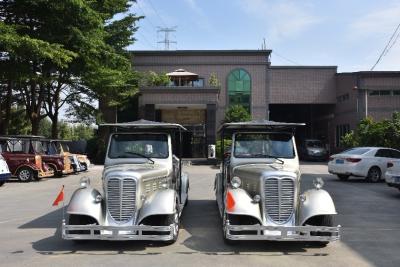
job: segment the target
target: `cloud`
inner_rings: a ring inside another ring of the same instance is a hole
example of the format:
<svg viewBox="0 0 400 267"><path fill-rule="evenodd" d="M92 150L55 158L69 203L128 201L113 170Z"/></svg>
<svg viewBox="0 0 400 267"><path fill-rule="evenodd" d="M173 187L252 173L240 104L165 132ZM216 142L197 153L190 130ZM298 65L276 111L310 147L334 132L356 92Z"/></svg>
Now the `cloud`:
<svg viewBox="0 0 400 267"><path fill-rule="evenodd" d="M184 0L184 1L189 7L193 12L194 16L196 16L196 18L194 20L195 23L198 28L205 30L209 32L215 31L208 17L204 11L198 4L196 0Z"/></svg>
<svg viewBox="0 0 400 267"><path fill-rule="evenodd" d="M312 12L313 7L307 4L307 1L279 0L238 0L238 3L248 15L256 18L264 24L268 35L268 39L278 41L284 39L291 39L297 37L302 33L306 31L313 26L321 22L322 18L313 14Z"/></svg>
<svg viewBox="0 0 400 267"><path fill-rule="evenodd" d="M369 53L365 55L363 60L366 65L370 65L368 69L374 64L395 30L399 23L400 13L400 3L396 3L391 6L387 6L383 8L372 11L356 18L349 26L347 30L347 39L354 44L362 44L363 46L367 45L370 49ZM398 38L397 42L392 46L390 50L381 60L374 70L400 70L400 65L399 61L400 55L400 38Z"/></svg>
<svg viewBox="0 0 400 267"><path fill-rule="evenodd" d="M393 32L400 21L399 22L400 14L400 3L393 4L394 5L377 10L371 12L361 16L358 16L350 25L348 34L353 38L357 39L364 38L369 38L373 36L390 36Z"/></svg>

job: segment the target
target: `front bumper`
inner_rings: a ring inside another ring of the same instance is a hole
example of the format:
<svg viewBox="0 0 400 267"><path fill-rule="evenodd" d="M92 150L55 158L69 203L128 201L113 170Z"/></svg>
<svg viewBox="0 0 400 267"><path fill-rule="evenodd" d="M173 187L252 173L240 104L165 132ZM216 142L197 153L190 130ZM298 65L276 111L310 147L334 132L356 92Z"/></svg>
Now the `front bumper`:
<svg viewBox="0 0 400 267"><path fill-rule="evenodd" d="M386 183L390 186L393 187L400 188L400 175L390 175L386 174L385 179Z"/></svg>
<svg viewBox="0 0 400 267"><path fill-rule="evenodd" d="M232 240L254 240L289 241L328 241L328 242L340 240L341 229L340 225L336 227L314 226L273 226L251 225L231 225L227 222L226 229L226 238ZM247 234L232 234L232 231L239 232L243 231ZM248 231L254 232L254 234L249 234Z"/></svg>
<svg viewBox="0 0 400 267"><path fill-rule="evenodd" d="M6 181L11 177L11 173L1 173L0 176L0 181Z"/></svg>
<svg viewBox="0 0 400 267"><path fill-rule="evenodd" d="M141 240L164 241L168 241L173 239L174 224L167 226L149 226L145 225L125 226L111 226L89 225L67 225L63 221L62 228L62 238L68 240ZM85 231L85 233L70 233L70 231Z"/></svg>

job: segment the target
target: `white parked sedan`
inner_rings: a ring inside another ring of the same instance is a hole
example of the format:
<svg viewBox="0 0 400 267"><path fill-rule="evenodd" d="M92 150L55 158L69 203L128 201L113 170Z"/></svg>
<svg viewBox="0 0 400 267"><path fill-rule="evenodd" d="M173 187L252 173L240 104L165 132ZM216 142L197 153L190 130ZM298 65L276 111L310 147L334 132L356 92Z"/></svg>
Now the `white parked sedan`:
<svg viewBox="0 0 400 267"><path fill-rule="evenodd" d="M364 177L371 182L378 182L386 171L388 162L398 159L400 159L400 151L394 149L381 147L357 147L341 152L343 153L332 155L329 160L328 167L329 173L336 174L340 180L346 180L351 176Z"/></svg>
<svg viewBox="0 0 400 267"><path fill-rule="evenodd" d="M397 161L392 161L387 163L387 170L385 174L385 180L388 185L389 186L394 187L400 190L400 160L395 160Z"/></svg>

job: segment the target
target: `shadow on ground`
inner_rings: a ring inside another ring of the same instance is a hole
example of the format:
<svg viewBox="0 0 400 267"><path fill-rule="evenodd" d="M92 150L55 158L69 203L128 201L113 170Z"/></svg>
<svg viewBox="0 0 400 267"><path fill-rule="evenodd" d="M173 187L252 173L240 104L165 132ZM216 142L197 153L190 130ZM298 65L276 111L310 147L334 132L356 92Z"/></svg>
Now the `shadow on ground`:
<svg viewBox="0 0 400 267"><path fill-rule="evenodd" d="M265 256L271 256L271 254L265 254L265 252L274 252L273 255L279 256L294 253L297 255L312 256L327 256L327 253L321 253L307 252L307 248L315 247L319 247L318 244L302 242L262 242L246 241L240 242L233 246L226 245L223 241L222 237L221 222L218 212L215 200L191 200L185 210L182 216L182 229L185 229L191 236L182 242L182 235L177 243L170 246L175 246L164 250L168 253L185 254L230 255L243 255L247 254ZM86 241L82 243L76 243L72 241L61 239L61 232L62 208L61 208L37 218L20 226L19 229L33 229L54 228L56 233L52 236L33 242L31 247L39 253L46 255L77 254L113 255L118 254L141 255L151 255L164 254L162 247L168 246L162 242L138 241ZM160 248L153 251L147 248Z"/></svg>

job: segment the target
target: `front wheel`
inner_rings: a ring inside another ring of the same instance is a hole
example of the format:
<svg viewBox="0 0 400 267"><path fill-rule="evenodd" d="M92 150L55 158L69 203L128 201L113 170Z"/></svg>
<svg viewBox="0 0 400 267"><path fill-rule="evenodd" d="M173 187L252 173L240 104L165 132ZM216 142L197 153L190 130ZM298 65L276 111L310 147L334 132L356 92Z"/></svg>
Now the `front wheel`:
<svg viewBox="0 0 400 267"><path fill-rule="evenodd" d="M30 182L34 178L34 174L33 170L27 167L23 167L18 170L17 175L18 180L22 182Z"/></svg>
<svg viewBox="0 0 400 267"><path fill-rule="evenodd" d="M175 210L174 214L167 216L164 224L170 226L168 225L174 224L173 234L173 238L170 240L164 242L167 244L172 244L176 242L178 238L179 234L180 224L179 212L179 208L178 201L175 206Z"/></svg>
<svg viewBox="0 0 400 267"><path fill-rule="evenodd" d="M379 182L381 178L381 170L377 167L372 167L368 172L367 179L366 177L367 181L375 183Z"/></svg>
<svg viewBox="0 0 400 267"><path fill-rule="evenodd" d="M322 215L314 218L311 218L311 220L309 223L310 225L317 226L321 226L332 227L333 225L333 219L332 215ZM313 235L326 236L330 235L330 233L311 232L310 235L313 236ZM316 241L316 243L322 246L325 246L329 244L329 241Z"/></svg>

